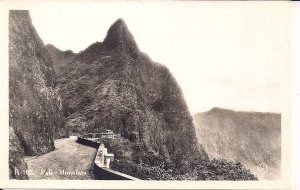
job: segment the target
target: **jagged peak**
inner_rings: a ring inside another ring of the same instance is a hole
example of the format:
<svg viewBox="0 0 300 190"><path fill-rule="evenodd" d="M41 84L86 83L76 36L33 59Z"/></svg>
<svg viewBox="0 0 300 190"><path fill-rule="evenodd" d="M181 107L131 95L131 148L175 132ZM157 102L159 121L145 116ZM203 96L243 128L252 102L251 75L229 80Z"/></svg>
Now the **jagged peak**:
<svg viewBox="0 0 300 190"><path fill-rule="evenodd" d="M62 52L70 54L76 54L71 50L66 50L64 51L58 48L52 44L46 44L46 48L49 50L57 51L58 52Z"/></svg>
<svg viewBox="0 0 300 190"><path fill-rule="evenodd" d="M82 51L80 51L80 53L90 51L94 49L100 49L102 46L102 42L97 41L91 44L86 48Z"/></svg>
<svg viewBox="0 0 300 190"><path fill-rule="evenodd" d="M126 49L127 49L131 52L138 50L138 47L135 41L133 36L129 30L125 22L122 18L119 18L111 25L107 33L107 35L104 41L103 42L104 47L107 49L113 49L121 45L124 45Z"/></svg>
<svg viewBox="0 0 300 190"><path fill-rule="evenodd" d="M29 10L10 10L9 13L9 18L10 18L14 17L19 18L20 21L29 21L30 23L32 22L29 12Z"/></svg>
<svg viewBox="0 0 300 190"><path fill-rule="evenodd" d="M114 23L113 23L111 27L115 27L126 28L128 31L128 28L125 22L122 18L117 19Z"/></svg>
<svg viewBox="0 0 300 190"><path fill-rule="evenodd" d="M57 47L52 44L46 44L46 48L48 49L52 49L61 51L61 50L57 48Z"/></svg>

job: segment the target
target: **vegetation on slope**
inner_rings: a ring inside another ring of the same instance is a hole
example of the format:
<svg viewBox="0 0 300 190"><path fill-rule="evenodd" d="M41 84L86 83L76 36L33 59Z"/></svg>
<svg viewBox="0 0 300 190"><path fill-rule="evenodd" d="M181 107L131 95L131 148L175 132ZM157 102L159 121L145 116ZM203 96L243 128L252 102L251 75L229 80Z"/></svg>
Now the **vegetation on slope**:
<svg viewBox="0 0 300 190"><path fill-rule="evenodd" d="M231 110L216 108L214 108L208 112L196 114L194 118L198 140L203 146L209 157L218 159L223 158L229 160L240 162L256 174L259 178L266 179L278 179L280 176L281 150L281 118L280 114L271 113L249 112L238 112Z"/></svg>
<svg viewBox="0 0 300 190"><path fill-rule="evenodd" d="M24 160L24 149L21 145L21 143L18 137L16 136L12 127L10 127L9 130L9 175L10 179L19 179L23 180L24 179L28 179L28 175L26 173L27 168L28 168L26 163Z"/></svg>
<svg viewBox="0 0 300 190"><path fill-rule="evenodd" d="M131 144L130 141L119 137L119 138L107 140L104 142L110 152L114 153L115 159L111 164L111 168L117 171L145 180L257 180L257 177L244 167L241 163L237 162L227 161L222 159L203 160L193 156L193 161L181 165L183 157L178 157L172 162L167 161L161 156L150 151L146 147L139 143Z"/></svg>
<svg viewBox="0 0 300 190"><path fill-rule="evenodd" d="M180 88L172 75L166 67L154 62L138 49L137 45L123 20L119 19L110 28L104 41L95 43L91 45L83 51L62 61L54 63L58 74L60 91L63 101L64 114L67 119L66 130L72 133L76 133L99 132L105 129L110 129L117 133L120 133L125 139L129 139L132 134L137 134L137 138L135 141L140 143L147 147L149 151L153 152L162 156L167 160L172 160L181 155L188 161L194 155L206 160L207 154L202 150L197 141L191 115L190 115ZM49 51L53 57L58 57L53 48Z"/></svg>
<svg viewBox="0 0 300 190"><path fill-rule="evenodd" d="M9 40L10 86L10 164L10 179L29 179L26 175L16 175L14 169L26 170L27 166L23 159L23 155L34 155L46 153L54 149L53 139L73 133L97 132L107 128L119 133L123 136L107 143L109 148L115 154L116 158L112 165L113 169L144 179L168 180L256 180L254 176L239 163L228 162L224 160L209 160L206 153L197 141L191 115L188 110L180 88L171 73L163 66L154 62L138 49L137 45L123 20L119 20L111 26L103 43L97 42L78 54L69 51L61 52L53 46L47 45L48 51L32 26L28 11L10 11ZM58 73L58 83L52 65L52 59L55 63L55 68ZM61 110L67 118L66 128L62 128L64 122ZM60 92L56 89L59 84ZM60 100L59 93L63 94Z"/></svg>
<svg viewBox="0 0 300 190"><path fill-rule="evenodd" d="M63 101L64 114L67 119L66 129L71 133L77 133L100 132L105 129L110 129L123 136L117 139L108 141L105 144L110 152L115 153L115 160L112 164L113 169L142 179L179 180L253 180L257 178L253 175L240 164L221 160L208 160L208 156L196 139L195 129L181 90L175 79L166 67L153 61L140 51L132 35L123 20L119 19L110 28L104 41L94 43L84 50L77 54L72 54L65 52L59 52L52 45L47 46L54 61L59 57L63 57L55 62L55 68L58 74L58 81Z"/></svg>
<svg viewBox="0 0 300 190"><path fill-rule="evenodd" d="M9 120L10 134L10 166L14 166L22 168L26 168L23 158L24 155L36 155L45 153L54 149L54 144L53 139L55 135L59 135L58 131L63 125L63 118L61 112L60 98L56 86L56 78L50 55L33 27L28 11L16 10L9 11ZM10 178L19 178L14 175L13 167L10 167Z"/></svg>

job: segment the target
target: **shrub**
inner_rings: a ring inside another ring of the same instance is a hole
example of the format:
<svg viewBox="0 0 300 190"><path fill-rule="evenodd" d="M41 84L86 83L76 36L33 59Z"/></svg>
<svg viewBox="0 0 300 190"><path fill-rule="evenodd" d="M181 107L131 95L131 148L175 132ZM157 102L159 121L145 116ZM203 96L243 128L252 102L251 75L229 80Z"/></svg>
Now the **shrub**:
<svg viewBox="0 0 300 190"><path fill-rule="evenodd" d="M158 156L144 152L137 156L134 156L134 161L122 160L118 160L113 162L111 166L113 169L127 174L144 180L257 180L257 177L253 175L250 171L244 168L241 163L236 163L228 161L222 159L218 160L217 159L209 160L197 160L191 164L184 167L178 167L173 163L168 162L164 161Z"/></svg>

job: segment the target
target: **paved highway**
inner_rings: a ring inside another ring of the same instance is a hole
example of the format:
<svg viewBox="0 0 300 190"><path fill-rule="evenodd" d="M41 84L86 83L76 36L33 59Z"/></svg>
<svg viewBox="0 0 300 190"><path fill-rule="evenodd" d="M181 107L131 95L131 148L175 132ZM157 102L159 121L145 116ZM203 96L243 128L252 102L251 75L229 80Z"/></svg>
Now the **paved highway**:
<svg viewBox="0 0 300 190"><path fill-rule="evenodd" d="M87 180L85 179L93 180L92 171L92 167L97 150L94 148L77 143L75 138L66 138L62 139L55 140L55 145L56 149L53 151L43 155L31 157L26 157L25 160L28 165L28 171L25 171L28 173L29 179L37 180L42 179L60 179L64 180L68 179L73 180Z"/></svg>

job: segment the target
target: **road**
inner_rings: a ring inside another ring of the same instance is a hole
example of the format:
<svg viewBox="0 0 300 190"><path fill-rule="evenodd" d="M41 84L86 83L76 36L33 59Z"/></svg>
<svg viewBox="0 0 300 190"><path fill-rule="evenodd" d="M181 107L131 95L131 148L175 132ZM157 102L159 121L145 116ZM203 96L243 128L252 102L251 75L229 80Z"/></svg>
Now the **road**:
<svg viewBox="0 0 300 190"><path fill-rule="evenodd" d="M92 168L94 160L97 150L94 148L77 143L75 138L66 138L62 139L55 140L55 145L56 149L53 151L43 155L30 157L26 157L25 160L28 165L28 174L30 180L49 179L57 179L68 180L66 179L75 180L93 180L92 172Z"/></svg>

